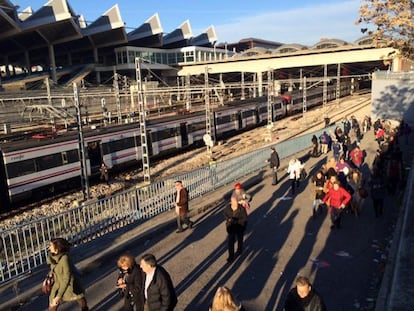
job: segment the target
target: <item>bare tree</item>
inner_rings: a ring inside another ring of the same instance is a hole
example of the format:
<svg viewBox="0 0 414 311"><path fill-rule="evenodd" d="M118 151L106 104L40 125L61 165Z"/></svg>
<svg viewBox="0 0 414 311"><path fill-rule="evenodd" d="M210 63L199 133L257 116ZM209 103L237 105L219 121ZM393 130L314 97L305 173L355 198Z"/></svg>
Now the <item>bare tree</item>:
<svg viewBox="0 0 414 311"><path fill-rule="evenodd" d="M356 24L367 26L372 23L376 28L375 30L369 30L369 28L361 28L361 33L368 33L373 39L374 44L379 47L382 46L391 46L399 50L403 56L413 59L414 57L414 21L413 17L414 13L414 4L413 0L361 0L366 3L359 8L360 17Z"/></svg>

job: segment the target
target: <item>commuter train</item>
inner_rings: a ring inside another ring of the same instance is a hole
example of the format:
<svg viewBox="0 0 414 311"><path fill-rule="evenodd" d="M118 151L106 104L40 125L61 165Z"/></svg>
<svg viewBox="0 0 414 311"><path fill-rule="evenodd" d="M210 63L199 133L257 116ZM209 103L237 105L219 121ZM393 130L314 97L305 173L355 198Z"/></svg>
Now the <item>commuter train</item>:
<svg viewBox="0 0 414 311"><path fill-rule="evenodd" d="M52 138L42 139L29 139L22 141L8 142L0 144L0 212L28 199L38 200L66 190L79 188L81 171L78 132L69 132ZM86 160L86 170L89 177L98 175L102 160L112 170L117 170L129 165L139 165L141 158L141 146L139 124L131 123L83 130L84 137ZM154 157L177 152L181 149L203 144L203 137L206 132L205 112L201 111L193 114L163 118L146 122L148 150L150 157ZM253 99L229 103L217 109L212 112L212 136L215 141L267 123L267 96ZM299 93L294 96L280 96L271 104L273 121L292 115L302 110L302 99ZM317 88L308 92L307 101L307 108L322 104L322 88ZM341 96L345 96L350 94L351 87L349 83L341 83ZM335 86L329 86L327 94L327 101L335 98L336 90Z"/></svg>

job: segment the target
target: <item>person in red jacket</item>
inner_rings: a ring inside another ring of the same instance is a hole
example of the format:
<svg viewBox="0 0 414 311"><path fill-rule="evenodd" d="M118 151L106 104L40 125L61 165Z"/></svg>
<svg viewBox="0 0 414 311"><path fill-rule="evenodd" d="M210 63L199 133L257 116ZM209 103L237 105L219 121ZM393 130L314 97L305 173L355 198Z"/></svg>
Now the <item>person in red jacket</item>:
<svg viewBox="0 0 414 311"><path fill-rule="evenodd" d="M341 214L343 207L344 209L351 199L351 195L343 188L339 184L336 180L333 185L333 186L326 194L322 201L324 203L329 200L329 209L331 217L331 223L332 221L331 229L336 228L340 229L341 218Z"/></svg>
<svg viewBox="0 0 414 311"><path fill-rule="evenodd" d="M349 153L349 157L353 165L354 165L359 171L364 160L364 151L358 146L357 146Z"/></svg>

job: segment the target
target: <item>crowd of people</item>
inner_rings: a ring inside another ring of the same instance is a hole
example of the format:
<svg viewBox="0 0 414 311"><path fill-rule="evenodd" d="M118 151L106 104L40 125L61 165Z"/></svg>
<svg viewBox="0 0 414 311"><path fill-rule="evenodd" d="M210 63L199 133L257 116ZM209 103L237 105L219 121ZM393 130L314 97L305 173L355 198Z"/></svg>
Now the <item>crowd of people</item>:
<svg viewBox="0 0 414 311"><path fill-rule="evenodd" d="M328 156L326 161L309 180L312 185L311 217L316 218L327 207L330 217L332 229L341 229L341 217L345 211L351 212L358 218L362 210L366 199L371 196L376 217L380 217L384 212L384 200L387 193L394 195L403 178L402 154L399 147L399 142L401 135L407 143L411 131L408 125L402 121L399 128L393 128L381 119L372 124L368 116L362 122L362 131L355 117L343 119L343 128L338 127L334 132L323 132L319 139L313 135L311 155L317 157L332 151L332 156ZM169 274L157 261L153 254L143 254L138 265L131 254L123 254L118 258L117 265L119 272L116 286L124 303L124 310L144 311L173 310L177 303L177 297L172 280ZM78 273L69 256L70 243L61 237L51 240L48 261L50 272L54 277L54 283L49 296L49 310L54 311L63 301L76 301L82 311L88 310L88 306ZM236 183L228 205L224 207L223 214L226 226L228 255L227 262L231 263L243 253L244 238L249 216L251 197L243 188L241 183ZM326 310L322 297L314 290L308 278L301 276L296 279L295 287L287 295L284 305L285 311L298 310L309 310L322 311ZM187 228L193 228L194 223L190 220L188 203L189 193L180 180L175 182L175 209L177 217L177 233ZM231 311L244 310L242 304L236 300L230 289L221 285L216 292L209 311ZM305 179L304 166L299 159L293 158L289 162L286 172L290 182L290 194L295 195L300 181ZM366 152L361 147L360 143L362 136L373 128L378 145L372 165L366 164ZM272 174L272 185L276 185L278 181L277 172L280 166L279 156L275 148L271 148L271 154L268 160Z"/></svg>
<svg viewBox="0 0 414 311"><path fill-rule="evenodd" d="M369 117L365 117L362 122L362 132L359 123L355 117L343 119L343 130L338 126L334 132L329 133L325 132L319 138L321 146L318 155L332 150L332 157L328 157L327 161L311 179L314 193L312 204L312 217L316 216L324 207L328 207L332 223L330 228L341 228L341 216L344 212L352 212L357 218L363 209L367 198L371 196L376 217L380 217L383 213L384 206L383 202L387 192L391 195L395 194L397 188L401 183L403 177L402 154L399 147L399 137L405 136L410 133L408 125L402 121L399 128L394 128L387 122L379 119L372 125ZM367 154L361 147L360 142L364 134L371 130L373 128L378 145L373 163L365 163ZM315 153L314 137L312 140L313 148L310 155ZM323 147L323 142L327 142L327 146Z"/></svg>

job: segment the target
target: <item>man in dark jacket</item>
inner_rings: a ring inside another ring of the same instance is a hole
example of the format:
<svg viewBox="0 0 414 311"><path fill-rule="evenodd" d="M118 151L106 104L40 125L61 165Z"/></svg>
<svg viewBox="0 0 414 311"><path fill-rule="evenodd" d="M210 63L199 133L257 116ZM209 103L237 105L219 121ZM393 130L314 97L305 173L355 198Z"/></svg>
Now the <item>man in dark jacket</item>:
<svg viewBox="0 0 414 311"><path fill-rule="evenodd" d="M239 204L236 197L231 196L231 204L225 207L223 213L226 223L226 230L228 234L228 250L229 256L227 260L229 263L233 261L235 257L239 256L243 250L243 238L247 223L247 214L246 209ZM234 254L234 246L237 239L237 250Z"/></svg>
<svg viewBox="0 0 414 311"><path fill-rule="evenodd" d="M280 163L280 162L278 154L275 148L273 146L271 149L271 155L268 161L272 170L272 185L276 185L278 183L277 172L278 167L279 169Z"/></svg>
<svg viewBox="0 0 414 311"><path fill-rule="evenodd" d="M145 298L145 304L144 311L173 311L177 303L177 298L170 275L168 273L162 266L158 265L155 256L151 254L146 254L141 257L140 265L145 274L145 286L144 290Z"/></svg>
<svg viewBox="0 0 414 311"><path fill-rule="evenodd" d="M288 295L285 302L284 309L286 311L326 311L325 305L321 298L313 289L308 278L300 276L296 279L296 287L291 290Z"/></svg>

